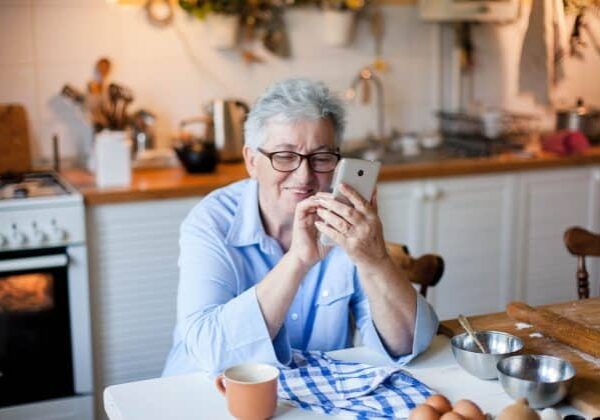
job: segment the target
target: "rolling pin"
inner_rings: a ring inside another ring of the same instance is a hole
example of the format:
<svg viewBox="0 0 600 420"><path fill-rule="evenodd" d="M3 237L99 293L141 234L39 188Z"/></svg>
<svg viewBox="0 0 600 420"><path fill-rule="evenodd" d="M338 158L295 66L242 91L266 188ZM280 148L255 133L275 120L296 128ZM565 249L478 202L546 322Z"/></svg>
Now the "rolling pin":
<svg viewBox="0 0 600 420"><path fill-rule="evenodd" d="M509 317L514 320L531 324L541 331L546 335L554 338L585 353L592 355L596 357L600 357L600 330L589 327L581 323L566 318L551 311L540 308L533 308L522 302L512 302L507 305L506 311Z"/></svg>

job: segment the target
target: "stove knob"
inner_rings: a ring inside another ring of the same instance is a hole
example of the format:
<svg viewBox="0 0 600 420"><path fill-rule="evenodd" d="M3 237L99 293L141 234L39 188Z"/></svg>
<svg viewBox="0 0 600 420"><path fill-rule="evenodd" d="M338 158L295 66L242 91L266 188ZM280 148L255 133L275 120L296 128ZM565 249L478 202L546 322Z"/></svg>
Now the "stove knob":
<svg viewBox="0 0 600 420"><path fill-rule="evenodd" d="M68 235L66 230L62 228L57 225L55 220L52 220L51 225L52 225L52 229L51 230L50 235L53 241L58 242L62 242L66 240Z"/></svg>
<svg viewBox="0 0 600 420"><path fill-rule="evenodd" d="M27 237L26 236L23 232L19 231L15 223L12 226L12 230L10 240L11 244L15 246L20 246L24 245L27 241Z"/></svg>
<svg viewBox="0 0 600 420"><path fill-rule="evenodd" d="M42 244L46 243L48 239L48 235L43 231L38 228L36 223L34 221L32 224L33 237L33 241L38 244Z"/></svg>

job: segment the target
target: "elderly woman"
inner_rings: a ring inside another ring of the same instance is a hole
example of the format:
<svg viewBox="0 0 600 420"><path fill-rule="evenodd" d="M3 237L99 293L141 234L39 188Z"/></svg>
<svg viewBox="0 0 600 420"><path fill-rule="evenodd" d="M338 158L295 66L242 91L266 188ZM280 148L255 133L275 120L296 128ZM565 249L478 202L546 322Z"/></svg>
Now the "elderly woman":
<svg viewBox="0 0 600 420"><path fill-rule="evenodd" d="M163 375L172 375L201 370L213 375L234 364L248 362L289 363L292 349L328 351L348 347L352 341L351 313L366 345L402 364L427 348L437 328L437 317L426 301L416 293L403 272L395 266L386 251L375 199L367 201L349 187L341 189L353 207L334 200L328 192L333 172L340 157L337 151L344 129L344 108L323 84L293 78L271 86L252 108L245 125L244 159L250 178L212 192L196 206L181 225L180 276L177 317L174 341ZM319 241L320 232L332 238L336 245L327 249Z"/></svg>

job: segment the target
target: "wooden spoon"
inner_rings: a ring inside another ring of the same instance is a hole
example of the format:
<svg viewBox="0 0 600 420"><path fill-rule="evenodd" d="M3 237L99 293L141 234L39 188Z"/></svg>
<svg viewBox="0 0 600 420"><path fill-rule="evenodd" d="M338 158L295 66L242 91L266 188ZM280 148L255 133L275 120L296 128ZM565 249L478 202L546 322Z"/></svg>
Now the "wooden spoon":
<svg viewBox="0 0 600 420"><path fill-rule="evenodd" d="M486 349L476 336L476 332L472 327L470 323L466 317L461 314L458 316L458 320L460 324L470 336L481 351L483 353L488 353L487 349Z"/></svg>

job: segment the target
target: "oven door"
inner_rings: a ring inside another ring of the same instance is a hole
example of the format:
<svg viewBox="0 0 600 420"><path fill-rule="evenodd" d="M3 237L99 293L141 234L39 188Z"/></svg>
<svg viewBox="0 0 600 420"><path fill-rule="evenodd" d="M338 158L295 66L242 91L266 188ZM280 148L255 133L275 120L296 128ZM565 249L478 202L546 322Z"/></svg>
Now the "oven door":
<svg viewBox="0 0 600 420"><path fill-rule="evenodd" d="M15 251L0 253L0 407L54 398L72 396L76 394L73 328L71 302L74 298L70 289L70 255L65 247Z"/></svg>

